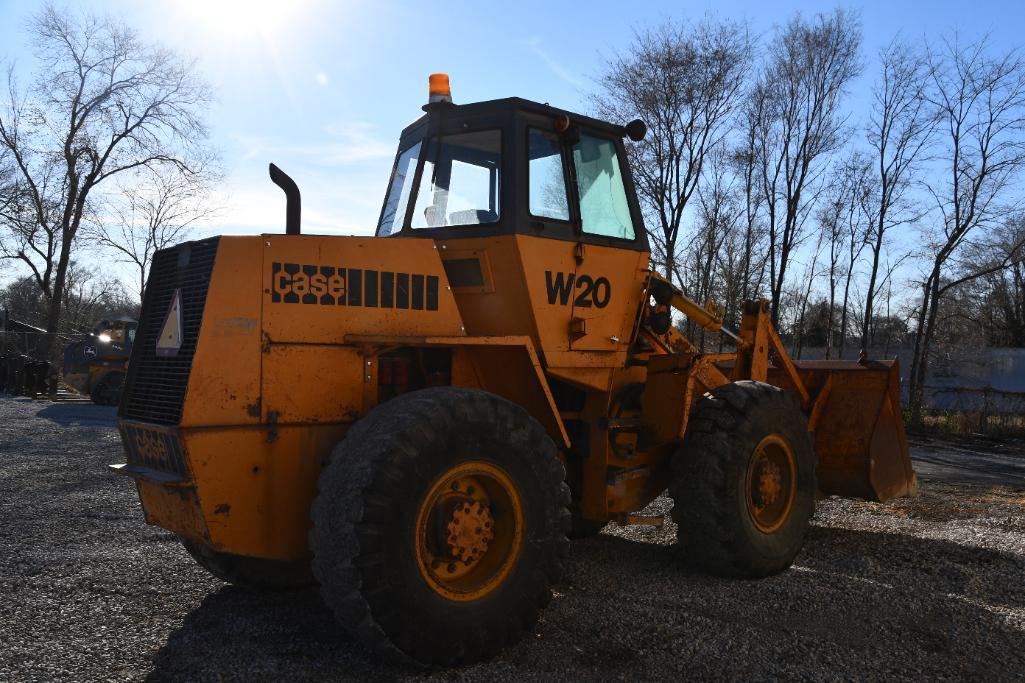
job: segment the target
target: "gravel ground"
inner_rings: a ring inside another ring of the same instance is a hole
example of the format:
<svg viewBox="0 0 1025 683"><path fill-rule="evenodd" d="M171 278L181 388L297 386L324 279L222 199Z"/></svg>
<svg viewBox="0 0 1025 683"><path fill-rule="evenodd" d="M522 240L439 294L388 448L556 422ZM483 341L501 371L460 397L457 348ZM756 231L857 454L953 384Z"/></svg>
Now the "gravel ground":
<svg viewBox="0 0 1025 683"><path fill-rule="evenodd" d="M132 482L111 474L105 465L122 460L112 409L83 404L58 404L0 397L0 680L54 679L253 680L281 679L388 680L411 677L444 680L727 679L962 679L1021 680L1025 675L1025 453L1021 443L985 450L970 442L916 441L912 449L922 482L920 497L878 504L832 499L821 501L809 538L792 571L758 582L712 579L676 565L671 559L672 527L608 527L600 537L574 542L566 578L532 635L494 660L456 670L417 672L377 662L339 630L313 590L282 594L250 594L207 576L168 532L145 525ZM660 498L650 509L665 513L670 501Z"/></svg>

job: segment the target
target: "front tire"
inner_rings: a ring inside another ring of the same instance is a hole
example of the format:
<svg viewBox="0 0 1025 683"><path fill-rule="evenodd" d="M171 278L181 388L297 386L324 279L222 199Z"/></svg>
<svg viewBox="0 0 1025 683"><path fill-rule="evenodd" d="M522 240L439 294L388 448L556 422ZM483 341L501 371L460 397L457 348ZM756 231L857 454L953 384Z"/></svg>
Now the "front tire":
<svg viewBox="0 0 1025 683"><path fill-rule="evenodd" d="M669 489L674 502L673 517L678 526L678 552L685 561L715 575L756 578L777 574L789 567L802 546L815 507L816 461L807 422L795 399L783 389L759 382L745 380L717 387L700 399L692 414L683 445L672 459L673 473Z"/></svg>
<svg viewBox="0 0 1025 683"><path fill-rule="evenodd" d="M319 493L313 505L310 538L314 572L321 585L322 596L343 626L375 653L400 660L449 666L487 658L521 637L550 598L550 585L561 577L562 560L568 549L569 491L555 445L538 422L517 405L487 392L442 386L410 393L380 405L357 423L335 449L319 480Z"/></svg>
<svg viewBox="0 0 1025 683"><path fill-rule="evenodd" d="M90 393L90 397L93 402L98 405L109 406L115 406L119 404L124 380L124 373L115 371L103 375L97 382Z"/></svg>

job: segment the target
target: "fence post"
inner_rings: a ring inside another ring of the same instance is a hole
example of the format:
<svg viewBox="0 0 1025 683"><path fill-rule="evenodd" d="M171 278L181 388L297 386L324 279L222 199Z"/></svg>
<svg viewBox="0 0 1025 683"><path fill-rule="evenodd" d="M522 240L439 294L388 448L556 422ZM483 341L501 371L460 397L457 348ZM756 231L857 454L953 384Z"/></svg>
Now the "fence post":
<svg viewBox="0 0 1025 683"><path fill-rule="evenodd" d="M986 434L988 425L988 416L991 406L991 398L992 386L988 384L983 390L984 401L980 417L980 426L979 424L980 433Z"/></svg>

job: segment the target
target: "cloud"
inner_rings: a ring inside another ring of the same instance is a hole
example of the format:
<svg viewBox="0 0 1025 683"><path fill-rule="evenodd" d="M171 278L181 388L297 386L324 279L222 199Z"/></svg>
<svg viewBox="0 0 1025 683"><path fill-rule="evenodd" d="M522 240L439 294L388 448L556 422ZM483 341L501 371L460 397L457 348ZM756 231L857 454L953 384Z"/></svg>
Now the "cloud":
<svg viewBox="0 0 1025 683"><path fill-rule="evenodd" d="M330 80L327 74L323 71L319 71L314 75L314 79L317 84L321 86L325 86L329 84Z"/></svg>
<svg viewBox="0 0 1025 683"><path fill-rule="evenodd" d="M321 166L336 166L392 158L396 146L372 135L373 125L363 122L329 123L322 128L329 138L323 142L295 144L268 137L237 135L233 137L243 150L243 160L274 158L286 159Z"/></svg>
<svg viewBox="0 0 1025 683"><path fill-rule="evenodd" d="M577 88L583 88L587 85L584 81L550 56L541 44L541 39L535 36L528 39L526 44L529 50L536 56L542 60L545 64L556 76Z"/></svg>

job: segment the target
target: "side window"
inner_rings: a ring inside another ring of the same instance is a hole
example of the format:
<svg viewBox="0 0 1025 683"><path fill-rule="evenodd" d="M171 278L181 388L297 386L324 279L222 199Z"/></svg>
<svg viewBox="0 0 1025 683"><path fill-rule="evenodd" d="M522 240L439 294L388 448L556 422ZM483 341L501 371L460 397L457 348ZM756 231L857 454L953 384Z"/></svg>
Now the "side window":
<svg viewBox="0 0 1025 683"><path fill-rule="evenodd" d="M419 154L421 143L417 143L400 153L394 168L386 200L379 223L377 232L377 236L386 236L399 231L404 220Z"/></svg>
<svg viewBox="0 0 1025 683"><path fill-rule="evenodd" d="M489 130L436 137L430 140L411 223L412 228L428 228L493 223L499 221L500 211L499 200L501 157L501 130Z"/></svg>
<svg viewBox="0 0 1025 683"><path fill-rule="evenodd" d="M577 187L580 200L580 213L583 232L592 234L632 240L635 235L615 144L610 140L582 134L580 140L573 148L573 158L576 174Z"/></svg>
<svg viewBox="0 0 1025 683"><path fill-rule="evenodd" d="M528 131L528 153L529 211L532 216L568 221L570 217L564 169L558 137L531 127Z"/></svg>

